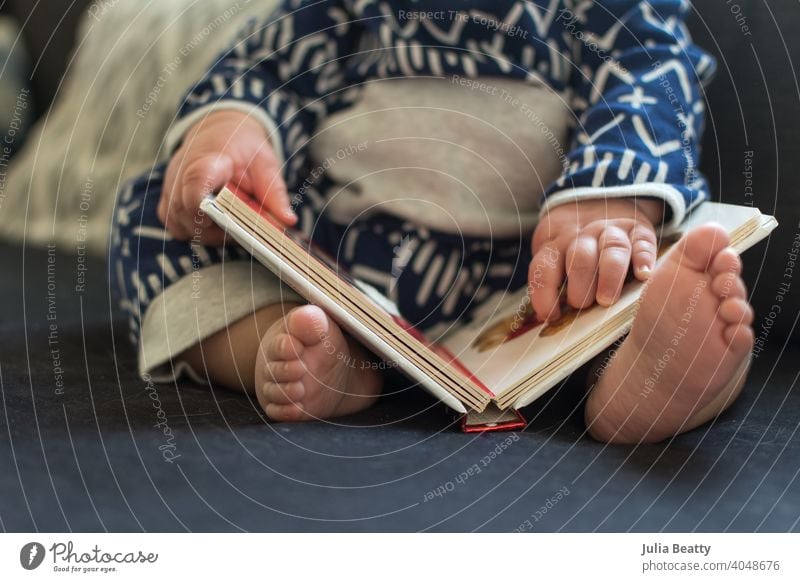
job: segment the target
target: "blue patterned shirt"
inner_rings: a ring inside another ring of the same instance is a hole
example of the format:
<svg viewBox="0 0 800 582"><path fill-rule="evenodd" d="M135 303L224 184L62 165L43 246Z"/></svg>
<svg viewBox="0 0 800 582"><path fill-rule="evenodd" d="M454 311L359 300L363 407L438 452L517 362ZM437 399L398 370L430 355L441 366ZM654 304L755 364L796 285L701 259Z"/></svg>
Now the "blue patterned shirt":
<svg viewBox="0 0 800 582"><path fill-rule="evenodd" d="M667 204L666 229L676 226L690 208L708 197L708 184L698 171L699 139L704 125L704 86L715 70L714 59L692 43L684 22L691 7L686 0L475 0L467 2L380 0L285 0L269 18L249 22L235 43L190 91L179 111L179 120L168 138L173 147L187 127L216 107L243 109L261 120L271 132L277 150L284 160L287 186L295 191L308 173L308 141L321 119L354 103L364 82L375 78L419 76L502 77L547 84L568 99L575 117L572 141L563 161L564 173L546 189L541 209L582 198L646 196L661 199Z"/></svg>

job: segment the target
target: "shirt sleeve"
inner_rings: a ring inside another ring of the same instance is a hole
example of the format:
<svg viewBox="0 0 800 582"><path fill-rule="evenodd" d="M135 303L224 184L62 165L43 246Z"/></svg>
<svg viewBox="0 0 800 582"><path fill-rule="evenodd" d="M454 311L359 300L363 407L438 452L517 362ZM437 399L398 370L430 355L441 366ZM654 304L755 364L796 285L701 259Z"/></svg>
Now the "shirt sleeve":
<svg viewBox="0 0 800 582"><path fill-rule="evenodd" d="M174 151L188 129L211 112L219 110L237 110L247 113L262 123L283 166L287 184L291 184L306 160L305 147L320 117L325 116L338 100L343 82L344 61L354 50L359 37L358 28L341 2L324 0L284 0L277 10L265 19L252 18L239 31L234 43L218 59L203 78L191 88L180 107L176 120L165 138L167 151Z"/></svg>
<svg viewBox="0 0 800 582"><path fill-rule="evenodd" d="M708 197L708 185L698 169L699 140L704 124L704 85L710 81L715 69L715 60L692 42L684 21L690 6L686 0L598 0L580 13L563 10L559 16L564 34L571 37L575 65L572 80L574 108L578 122L569 153L563 161L564 170L560 178L546 190L541 212L561 204L585 198L642 197L662 199L666 205L662 231L672 231L684 218L688 210Z"/></svg>

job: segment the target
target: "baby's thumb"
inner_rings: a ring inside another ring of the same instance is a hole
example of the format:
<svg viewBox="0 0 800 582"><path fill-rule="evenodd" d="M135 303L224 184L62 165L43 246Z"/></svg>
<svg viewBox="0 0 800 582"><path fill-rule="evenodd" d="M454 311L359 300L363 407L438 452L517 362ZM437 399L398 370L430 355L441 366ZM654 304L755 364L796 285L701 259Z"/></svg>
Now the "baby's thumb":
<svg viewBox="0 0 800 582"><path fill-rule="evenodd" d="M218 191L228 182L232 179L234 170L233 160L229 156L222 154L214 154L197 158L188 163L182 174L181 181L181 193L185 208L196 211L204 197Z"/></svg>

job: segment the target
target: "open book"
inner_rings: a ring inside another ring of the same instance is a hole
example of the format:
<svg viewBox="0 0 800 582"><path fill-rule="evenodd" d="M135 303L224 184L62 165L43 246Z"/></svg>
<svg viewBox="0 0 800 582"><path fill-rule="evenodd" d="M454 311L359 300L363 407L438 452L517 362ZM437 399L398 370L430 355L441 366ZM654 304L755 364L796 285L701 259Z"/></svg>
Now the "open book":
<svg viewBox="0 0 800 582"><path fill-rule="evenodd" d="M624 335L630 329L642 284L636 280L626 283L619 301L606 309L598 305L579 311L564 306L560 320L542 324L533 314L525 287L514 293L497 294L475 310L469 323L456 327L435 344L404 320L389 299L367 284L352 277L298 231L284 228L259 210L259 204L229 187L203 201L201 209L251 254L307 300L325 309L337 322L379 356L395 364L398 368L444 403L465 416L464 431L519 427L522 418L514 411L529 404ZM733 247L740 253L765 237L778 225L773 217L762 215L756 208L708 202L693 210L682 229L713 221L722 224L730 233ZM679 234L661 240L660 257L678 238Z"/></svg>

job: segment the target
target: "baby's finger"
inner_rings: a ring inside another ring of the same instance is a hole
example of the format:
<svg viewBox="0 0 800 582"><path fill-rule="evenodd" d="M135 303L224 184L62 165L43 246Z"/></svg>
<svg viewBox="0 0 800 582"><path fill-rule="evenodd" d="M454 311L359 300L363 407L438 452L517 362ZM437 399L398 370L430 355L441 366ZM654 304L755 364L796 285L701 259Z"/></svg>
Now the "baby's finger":
<svg viewBox="0 0 800 582"><path fill-rule="evenodd" d="M567 300L569 305L578 309L588 307L594 303L597 289L598 263L598 244L595 236L579 235L571 244L567 251L566 260L566 269L568 286L567 291Z"/></svg>
<svg viewBox="0 0 800 582"><path fill-rule="evenodd" d="M160 203L164 203L164 217L163 224L171 236L177 240L187 240L191 238L191 218L186 218L186 213L182 207L180 199L167 197L162 196Z"/></svg>
<svg viewBox="0 0 800 582"><path fill-rule="evenodd" d="M556 319L560 316L559 299L560 290L564 277L564 267L565 261L564 254L558 245L553 240L543 244L536 253L529 267L529 284L532 306L539 320Z"/></svg>
<svg viewBox="0 0 800 582"><path fill-rule="evenodd" d="M204 245L217 247L222 246L226 243L226 234L220 227L205 217L203 225L199 227L199 232L195 231L198 240Z"/></svg>
<svg viewBox="0 0 800 582"><path fill-rule="evenodd" d="M180 220L189 233L190 238L206 244L220 245L224 239L222 231L206 216L200 210L200 204L204 197L219 190L233 177L234 167L233 162L229 157L224 155L213 154L196 158L186 163L179 171L177 185L180 189L180 195L173 195L173 203L178 200L182 203L175 207L180 210Z"/></svg>
<svg viewBox="0 0 800 582"><path fill-rule="evenodd" d="M180 165L179 152L173 158L167 166L162 184L162 190L160 194L159 202L157 208L157 215L162 224L166 224L169 204L176 181L177 169Z"/></svg>
<svg viewBox="0 0 800 582"><path fill-rule="evenodd" d="M248 169L248 173L251 177L253 188L252 194L264 207L270 214L288 226L294 225L297 221L297 216L292 210L289 196L279 168L268 156L257 156Z"/></svg>
<svg viewBox="0 0 800 582"><path fill-rule="evenodd" d="M616 226L607 226L600 234L598 239L599 249L599 269L597 289L597 302L605 307L612 304L618 299L630 265L631 257L631 243L628 233Z"/></svg>
<svg viewBox="0 0 800 582"><path fill-rule="evenodd" d="M192 237L192 233L189 226L186 223L185 217L183 214L169 210L167 215L167 219L165 223L165 227L168 232L174 239L182 241L190 240Z"/></svg>
<svg viewBox="0 0 800 582"><path fill-rule="evenodd" d="M219 190L232 179L234 171L233 161L227 155L211 154L188 161L180 171L180 175L178 179L180 190L180 198L188 214L193 219L204 197Z"/></svg>
<svg viewBox="0 0 800 582"><path fill-rule="evenodd" d="M651 226L640 223L636 223L631 231L632 253L631 257L634 275L640 280L647 280L650 276L655 265L657 254L657 242L655 233Z"/></svg>
<svg viewBox="0 0 800 582"><path fill-rule="evenodd" d="M186 217L177 185L177 178L182 162L182 158L175 159L167 166L157 209L157 216L171 236L178 240L188 240L190 236L191 219Z"/></svg>

